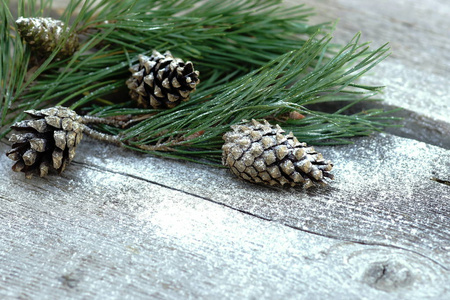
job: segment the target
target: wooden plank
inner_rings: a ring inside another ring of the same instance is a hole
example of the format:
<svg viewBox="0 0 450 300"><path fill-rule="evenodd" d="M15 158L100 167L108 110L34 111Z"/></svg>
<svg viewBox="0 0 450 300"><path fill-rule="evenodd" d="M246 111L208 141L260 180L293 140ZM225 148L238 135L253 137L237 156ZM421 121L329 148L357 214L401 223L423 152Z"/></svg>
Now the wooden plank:
<svg viewBox="0 0 450 300"><path fill-rule="evenodd" d="M387 104L405 108L424 116L450 123L450 86L447 81L450 73L450 38L443 28L450 28L450 6L446 0L421 1L406 0L392 1L387 0L377 1L339 0L324 0L316 1L308 0L302 2L308 6L315 8L316 16L311 17L311 22L317 23L340 19L333 35L336 42L343 44L348 43L356 33L361 31L363 41L371 41L374 48L389 41L392 52L391 56L375 68L371 75L364 78L361 83L386 86L386 92L383 98ZM299 4L298 0L286 0L289 5Z"/></svg>
<svg viewBox="0 0 450 300"><path fill-rule="evenodd" d="M273 222L191 195L192 189L187 192L179 191L113 170L109 171L102 169L109 166L109 159L118 158L119 170L134 165L129 152L88 142L81 150L79 162L71 166L62 176L24 180L22 174L10 174L8 163L2 158L0 183L0 237L0 296L7 298L35 299L74 298L110 298L131 299L152 297L157 299L188 298L342 298L351 299L363 294L370 298L396 299L400 296L439 298L449 294L448 271L438 264L420 254L387 245L369 245L320 236L283 225L281 221ZM141 157L143 165L163 163L164 169L191 171L194 175L191 182L206 184L203 168L193 165ZM263 209L277 201L280 209L284 209L282 203L296 198L295 210L300 213L300 205L304 200L301 193L293 192L291 198L285 193L276 192L278 196L271 199L248 199L255 208ZM254 197L264 197L272 191L262 191L252 186L244 186L235 192L251 189ZM312 209L304 205L302 210L311 212L307 222L313 225L315 218ZM234 179L220 174L231 187L241 186ZM96 166L88 156L98 152L97 161L103 161L102 166ZM177 177L188 183L190 178ZM1 143L0 151L4 151L6 147Z"/></svg>
<svg viewBox="0 0 450 300"><path fill-rule="evenodd" d="M339 20L334 34L337 41L344 43L351 39L355 33L361 31L363 35L363 40L372 41L375 46L380 46L389 41L393 51L392 58L406 66L414 69L418 68L423 72L447 76L450 69L450 45L444 41L450 39L443 29L449 27L450 21L448 17L450 10L447 0L416 1L412 0L404 0L392 1L386 0L361 2L357 0L321 0L317 1L307 0L302 2L311 7L315 8L316 14L311 20L321 22L332 20ZM287 0L286 2L292 5L300 2L296 0Z"/></svg>
<svg viewBox="0 0 450 300"><path fill-rule="evenodd" d="M430 178L449 181L450 157L448 150L382 133L371 138L357 139L355 145L319 148L321 152L334 162L336 179L327 189L307 191L261 187L239 181L226 170L147 156L86 139L78 149L75 161L63 175L25 180L22 175L10 171L11 161L4 156L0 158L0 298L50 299L59 298L116 298L125 299L148 298L269 298L406 299L417 298L444 299L450 297L450 235L449 186ZM337 42L345 43L360 29L365 40L373 40L376 46L390 40L393 50L393 56L378 66L365 82L387 84L386 99L388 104L404 107L427 119L427 126L433 127L432 119L440 120L439 136L448 138L449 110L448 62L450 38L442 34L442 28L449 28L449 8L445 0L422 1L402 0L397 1L307 0L308 5L317 8L319 21L341 18L335 34ZM4 153L8 147L0 142L0 153Z"/></svg>
<svg viewBox="0 0 450 300"><path fill-rule="evenodd" d="M446 269L450 269L450 225L448 203L450 199L449 187L429 179L433 177L449 180L450 158L447 150L415 141L383 134L372 138L358 139L355 145L322 148L321 152L334 162L336 179L328 189L304 192L293 189L278 189L256 186L238 180L226 170L211 168L192 163L178 162L140 155L133 154L129 151L97 143L82 145L77 161L87 167L130 176L195 195L206 199L261 218L276 221L298 229L329 237L369 244L377 244L412 250L428 257Z"/></svg>

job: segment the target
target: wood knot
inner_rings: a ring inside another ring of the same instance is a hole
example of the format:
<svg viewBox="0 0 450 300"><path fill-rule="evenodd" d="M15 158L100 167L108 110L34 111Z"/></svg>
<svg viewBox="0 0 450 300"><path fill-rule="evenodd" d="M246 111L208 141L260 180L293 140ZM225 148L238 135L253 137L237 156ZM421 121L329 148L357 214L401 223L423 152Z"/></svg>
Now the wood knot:
<svg viewBox="0 0 450 300"><path fill-rule="evenodd" d="M370 286L376 289L388 292L412 285L414 279L412 271L405 265L399 262L395 261L387 260L389 261L378 262L371 264L364 274L363 277L364 282Z"/></svg>
<svg viewBox="0 0 450 300"><path fill-rule="evenodd" d="M80 279L76 277L73 273L69 273L71 274L65 274L60 277L59 280L62 284L64 286L71 288L73 288L77 287L80 281Z"/></svg>

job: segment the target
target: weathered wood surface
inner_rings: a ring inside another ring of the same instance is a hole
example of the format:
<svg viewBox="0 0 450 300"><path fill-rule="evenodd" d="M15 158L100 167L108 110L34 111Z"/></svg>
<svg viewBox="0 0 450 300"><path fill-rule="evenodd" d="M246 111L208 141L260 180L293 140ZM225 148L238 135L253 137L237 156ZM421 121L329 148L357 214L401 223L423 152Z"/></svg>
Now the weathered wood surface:
<svg viewBox="0 0 450 300"><path fill-rule="evenodd" d="M3 272L0 293L9 296L37 298L61 295L77 298L92 297L130 298L149 296L160 298L241 298L295 298L299 296L318 298L324 297L357 298L362 295L370 298L427 297L439 299L449 294L450 236L448 203L450 199L449 187L430 180L430 176L445 176L450 164L445 158L446 150L413 141L380 134L377 138L361 139L357 145L335 147L324 151L338 166L335 173L339 179L328 190L307 192L264 188L258 188L236 180L225 171L187 163L175 162L134 154L129 151L88 141L81 145L76 162L62 176L24 180L22 174L9 173L10 162L1 164L1 182L2 248L0 259ZM402 166L394 171L390 168L396 165ZM3 143L0 150L5 151L7 147Z"/></svg>
<svg viewBox="0 0 450 300"><path fill-rule="evenodd" d="M361 31L364 41L372 41L375 48L389 41L392 51L392 56L374 69L374 76L366 77L365 82L387 86L385 97L386 103L402 107L417 112L421 115L448 122L450 118L450 86L449 82L450 66L449 20L450 10L450 3L446 0L415 1L411 0L398 0L394 1L386 0L369 1L349 0L320 0L316 1L302 1L315 8L317 15L310 20L322 22L332 19L339 19L335 33L335 40L342 44L348 42L356 32ZM291 4L301 2L297 0L289 0Z"/></svg>
<svg viewBox="0 0 450 300"><path fill-rule="evenodd" d="M192 298L361 299L450 299L450 186L430 179L450 180L450 154L448 149L387 134L380 134L370 138L357 139L355 145L320 148L321 152L335 163L336 179L328 189L302 190L262 188L239 181L226 171L195 164L161 159L87 140L80 145L75 161L63 175L27 180L10 170L11 162L4 155L0 162L0 298L15 299L96 298L134 299L139 298L176 299ZM345 42L358 30L363 31L364 37L378 45L390 40L394 55L374 70L368 81L387 84L386 100L389 104L409 108L418 119L412 121L418 139L422 139L424 127L433 127L434 121L439 121L436 136L447 139L450 134L450 103L448 89L450 36L442 34L450 26L450 8L446 1L334 1L306 1L317 9L317 20L341 18L336 35L338 41ZM0 144L0 152L5 152L8 147L4 142Z"/></svg>

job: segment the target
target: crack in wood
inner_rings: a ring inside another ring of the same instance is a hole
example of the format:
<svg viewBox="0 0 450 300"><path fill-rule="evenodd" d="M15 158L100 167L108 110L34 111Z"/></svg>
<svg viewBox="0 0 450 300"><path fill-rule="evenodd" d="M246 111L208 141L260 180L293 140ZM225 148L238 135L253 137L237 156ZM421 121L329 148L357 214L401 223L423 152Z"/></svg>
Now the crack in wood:
<svg viewBox="0 0 450 300"><path fill-rule="evenodd" d="M201 199L235 210L251 216L259 218L263 220L270 221L274 221L271 219L256 215L246 211L238 209L229 205L216 201L212 199L179 189L166 185L153 181L135 175L122 172L113 171L109 169L80 162L72 161L72 164L82 165L93 170L98 170L120 175L147 182L148 183L172 190Z"/></svg>
<svg viewBox="0 0 450 300"><path fill-rule="evenodd" d="M272 222L275 220L258 215L252 213L212 199L179 189L143 178L136 175L130 174L124 172L114 171L104 167L73 161L72 163L80 165L98 171L102 171L127 177L129 177L162 187L179 192L220 205L256 218L266 221ZM440 267L446 271L450 271L450 269L442 264L426 255L414 250L394 245L376 242L352 239L347 239L340 237L308 230L289 224L276 221L278 223L289 228L311 234L322 237L345 242L350 242L362 245L385 247L408 252L418 255L426 259Z"/></svg>
<svg viewBox="0 0 450 300"><path fill-rule="evenodd" d="M381 273L376 279L375 277L375 284L377 284L382 280L385 275L386 277L387 270L387 266L388 268L387 264L382 264L381 267L382 268Z"/></svg>
<svg viewBox="0 0 450 300"><path fill-rule="evenodd" d="M449 180L445 180L434 177L432 177L431 180L438 182L438 183L450 186L450 182Z"/></svg>

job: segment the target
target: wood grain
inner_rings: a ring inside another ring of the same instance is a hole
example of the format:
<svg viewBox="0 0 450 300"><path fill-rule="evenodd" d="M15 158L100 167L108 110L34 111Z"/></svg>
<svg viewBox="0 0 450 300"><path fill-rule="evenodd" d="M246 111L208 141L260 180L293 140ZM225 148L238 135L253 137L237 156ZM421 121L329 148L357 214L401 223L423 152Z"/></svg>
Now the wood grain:
<svg viewBox="0 0 450 300"><path fill-rule="evenodd" d="M334 1L328 0L310 1L287 0L290 5L302 3L315 8L316 16L312 17L310 21L323 22L329 20L339 20L334 35L338 43L344 43L350 40L356 32L362 32L364 40L373 42L376 47L388 42L392 48L392 59L411 69L419 69L423 72L448 76L450 69L450 45L442 41L449 39L444 28L449 28L450 21L448 17L450 9L447 0L418 1L408 0L391 1L387 0L374 1L340 0Z"/></svg>
<svg viewBox="0 0 450 300"><path fill-rule="evenodd" d="M49 299L62 298L85 299L198 299L251 299L255 298L284 299L450 299L450 187L436 180L449 181L450 155L448 150L417 141L379 133L372 137L357 139L353 145L318 148L323 154L334 162L336 179L328 188L307 190L266 188L241 182L224 169L214 169L201 165L152 157L87 139L79 146L75 160L62 175L28 180L10 170L11 161L2 155L0 161L0 299ZM442 28L450 28L450 8L446 0L418 1L411 0L387 1L325 0L309 1L305 4L316 8L317 15L312 20L319 22L341 18L334 35L337 42L345 43L358 31L362 31L364 40L372 40L375 46L390 41L393 55L375 69L364 82L387 85L386 104L410 109L419 118L411 122L423 125L420 117L425 118L429 128L439 129L438 139L450 136L449 37ZM0 141L0 153L5 153L9 145ZM409 137L420 139L421 134L412 130ZM288 6L300 2L289 0Z"/></svg>
<svg viewBox="0 0 450 300"><path fill-rule="evenodd" d="M128 151L98 144L88 145L89 149L83 150L77 161L82 164L101 170L129 176L205 198L205 199L263 219L279 222L291 227L324 236L368 244L377 244L407 249L417 252L433 260L446 270L450 270L450 211L447 204L450 199L450 192L447 186L431 180L433 176L447 179L450 162L447 150L406 139L399 138L388 135L379 135L372 138L359 139L356 144L321 149L321 152L335 163L334 173L338 179L327 189L318 189L305 192L294 189L276 189L256 186L236 180L227 170L213 169L195 164L168 161L151 157L128 155Z"/></svg>
<svg viewBox="0 0 450 300"><path fill-rule="evenodd" d="M445 283L448 279L448 270L422 254L392 246L345 241L346 237L324 237L322 233L314 233L314 223L328 226L314 215L314 209L303 204L302 192L282 193L270 199L236 199L251 202L254 210L243 213L224 204L191 195L195 190L182 191L179 184L172 188L145 179L115 171L109 171L93 163L77 162L60 177L38 178L25 181L19 173L0 178L0 192L2 204L0 208L2 241L0 248L1 278L0 295L13 298L40 298L69 297L77 299L90 298L111 298L130 299L151 297L159 299L176 298L295 298L299 297L314 298L332 297L355 299L363 292L366 297L396 299L400 296L439 298L450 293ZM304 218L311 228L302 230L283 225L284 221L255 215L255 210L263 210L277 201L279 212L285 214L283 202L291 203L295 197L297 204L290 212L292 218ZM190 170L194 181L201 182L205 179L203 167L163 161L183 172ZM126 165L128 152L121 158L116 148L104 147L104 153L120 157L119 168L130 168L134 163ZM259 189L243 185L230 196L252 191L254 197L266 196ZM88 142L83 149L82 159L101 151L101 147ZM232 177L222 174L220 178L233 187L239 186ZM142 158L141 164L156 163L162 160ZM7 175L9 166L2 159L1 172ZM329 204L330 211L344 204ZM305 218L301 216L302 212L311 214ZM153 174L164 181L162 174ZM336 220L329 219L330 226Z"/></svg>
<svg viewBox="0 0 450 300"><path fill-rule="evenodd" d="M315 8L316 15L311 18L311 22L318 23L334 20L339 20L333 36L335 41L341 44L347 43L358 32L362 32L362 40L371 42L374 49L388 42L392 50L389 58L377 66L374 71L363 79L363 83L386 86L386 92L384 96L385 103L407 109L430 118L450 123L450 86L448 82L450 71L450 47L448 31L450 27L450 6L446 0L421 1L408 0L390 1L327 0L313 1L309 0L300 2ZM287 0L288 5L300 4L299 0Z"/></svg>

